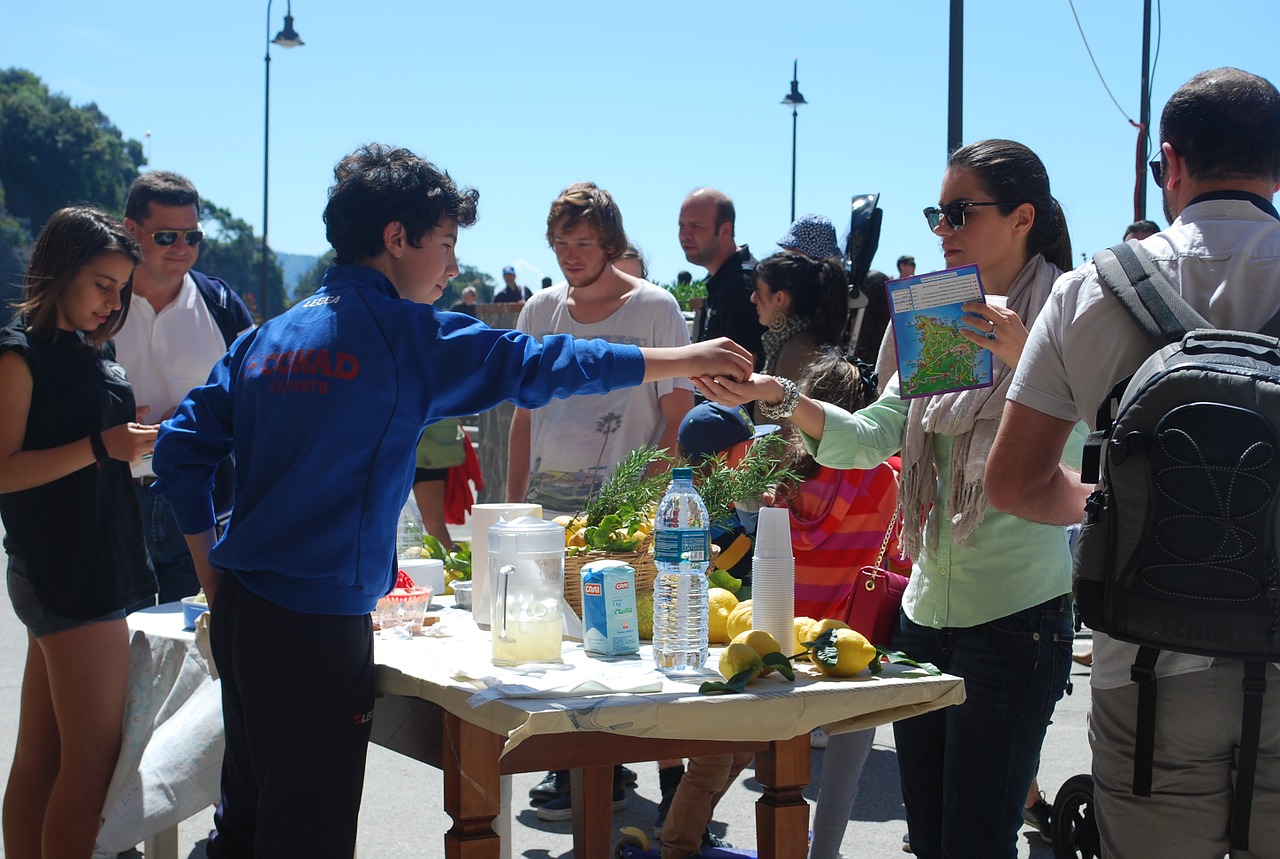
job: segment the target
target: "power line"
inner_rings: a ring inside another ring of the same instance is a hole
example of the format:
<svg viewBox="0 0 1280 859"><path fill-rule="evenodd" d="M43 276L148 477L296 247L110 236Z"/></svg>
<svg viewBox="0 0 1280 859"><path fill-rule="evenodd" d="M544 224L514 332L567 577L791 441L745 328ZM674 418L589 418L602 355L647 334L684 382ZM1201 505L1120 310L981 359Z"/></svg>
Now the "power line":
<svg viewBox="0 0 1280 859"><path fill-rule="evenodd" d="M1100 70L1092 52L1075 9L1073 0L1068 0L1069 5L1081 36L1084 45L1101 83L1112 101L1125 119L1132 125L1139 125L1135 121L1130 118L1115 98L1105 80Z"/></svg>

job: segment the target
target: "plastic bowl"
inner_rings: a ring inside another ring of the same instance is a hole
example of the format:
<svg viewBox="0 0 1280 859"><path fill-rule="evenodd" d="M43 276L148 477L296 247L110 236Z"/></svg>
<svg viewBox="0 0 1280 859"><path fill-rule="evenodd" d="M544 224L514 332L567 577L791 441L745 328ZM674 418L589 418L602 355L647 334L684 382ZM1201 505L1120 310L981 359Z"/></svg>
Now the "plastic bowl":
<svg viewBox="0 0 1280 859"><path fill-rule="evenodd" d="M185 631L193 631L198 617L210 609L206 601L198 601L196 596L182 598L181 602L183 611L184 627Z"/></svg>

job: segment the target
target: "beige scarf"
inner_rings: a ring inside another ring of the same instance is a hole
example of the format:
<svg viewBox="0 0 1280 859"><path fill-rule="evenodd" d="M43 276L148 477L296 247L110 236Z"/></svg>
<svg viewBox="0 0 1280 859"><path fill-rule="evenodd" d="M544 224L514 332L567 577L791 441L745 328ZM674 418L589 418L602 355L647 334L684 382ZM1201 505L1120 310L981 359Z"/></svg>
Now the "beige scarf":
<svg viewBox="0 0 1280 859"><path fill-rule="evenodd" d="M918 558L922 541L922 524L936 498L938 477L935 459L935 434L954 437L948 502L953 524L952 543L967 543L984 518L987 505L983 482L988 455L1000 422L1013 372L1002 360L992 356L993 383L990 387L917 398L910 403L902 451L903 475L900 494L904 527L901 541L906 554ZM1030 330L1061 271L1038 254L1026 263L1009 289L1007 304ZM935 528L932 538L936 542L938 532Z"/></svg>

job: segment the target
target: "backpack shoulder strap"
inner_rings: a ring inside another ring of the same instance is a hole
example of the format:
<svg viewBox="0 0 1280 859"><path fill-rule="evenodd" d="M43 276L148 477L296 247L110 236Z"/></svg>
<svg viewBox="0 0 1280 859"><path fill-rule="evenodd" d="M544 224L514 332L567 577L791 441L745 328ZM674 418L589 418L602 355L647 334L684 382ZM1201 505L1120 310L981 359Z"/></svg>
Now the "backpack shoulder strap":
<svg viewBox="0 0 1280 859"><path fill-rule="evenodd" d="M1154 647L1142 646L1131 669L1131 679L1138 685L1138 702L1136 718L1133 783L1131 792L1136 796L1151 796L1156 709L1156 681L1155 666L1160 650Z"/></svg>
<svg viewBox="0 0 1280 859"><path fill-rule="evenodd" d="M1242 682L1244 699L1236 781L1230 823L1231 848L1243 851L1248 849L1250 820L1262 719L1262 700L1267 684L1265 677L1266 662L1245 661L1244 666L1244 678Z"/></svg>
<svg viewBox="0 0 1280 859"><path fill-rule="evenodd" d="M1111 291L1156 348L1180 341L1189 330L1214 327L1188 305L1154 266L1145 252L1137 242L1121 244L1097 253L1093 259L1102 283Z"/></svg>

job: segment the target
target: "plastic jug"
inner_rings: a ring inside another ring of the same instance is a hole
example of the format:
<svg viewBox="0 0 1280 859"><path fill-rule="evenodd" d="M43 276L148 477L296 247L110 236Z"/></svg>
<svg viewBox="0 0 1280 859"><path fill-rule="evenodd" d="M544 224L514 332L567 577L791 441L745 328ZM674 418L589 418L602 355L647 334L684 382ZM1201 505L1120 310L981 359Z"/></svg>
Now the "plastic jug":
<svg viewBox="0 0 1280 859"><path fill-rule="evenodd" d="M523 517L509 522L499 522L488 529L489 567L492 602L491 629L493 663L499 665L518 665L533 662L561 662L562 624L561 602L563 598L565 531L561 525L533 517Z"/></svg>

